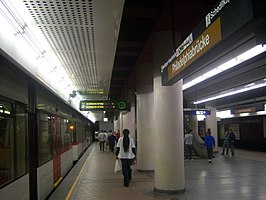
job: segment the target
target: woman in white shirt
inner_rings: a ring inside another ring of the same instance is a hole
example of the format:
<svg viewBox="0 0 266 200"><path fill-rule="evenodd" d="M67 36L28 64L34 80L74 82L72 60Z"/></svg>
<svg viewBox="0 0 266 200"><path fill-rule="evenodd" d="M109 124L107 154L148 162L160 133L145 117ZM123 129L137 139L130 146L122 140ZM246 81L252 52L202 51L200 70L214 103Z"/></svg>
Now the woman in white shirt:
<svg viewBox="0 0 266 200"><path fill-rule="evenodd" d="M129 182L132 178L132 174L131 165L132 159L134 159L136 154L135 149L135 145L133 140L129 135L129 131L128 129L124 129L123 132L123 137L120 137L117 143L116 159L120 158L122 165L122 172L124 176L124 186L127 187L129 186Z"/></svg>

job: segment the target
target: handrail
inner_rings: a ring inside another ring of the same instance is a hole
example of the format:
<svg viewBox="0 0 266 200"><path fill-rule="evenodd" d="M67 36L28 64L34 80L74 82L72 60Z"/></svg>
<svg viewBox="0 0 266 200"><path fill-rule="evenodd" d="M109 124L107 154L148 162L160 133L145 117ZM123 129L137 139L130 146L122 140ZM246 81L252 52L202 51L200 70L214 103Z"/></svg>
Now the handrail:
<svg viewBox="0 0 266 200"><path fill-rule="evenodd" d="M203 158L207 158L207 152L204 147L204 142L200 136L196 133L193 132L192 135L193 133L193 147L196 152L199 156Z"/></svg>

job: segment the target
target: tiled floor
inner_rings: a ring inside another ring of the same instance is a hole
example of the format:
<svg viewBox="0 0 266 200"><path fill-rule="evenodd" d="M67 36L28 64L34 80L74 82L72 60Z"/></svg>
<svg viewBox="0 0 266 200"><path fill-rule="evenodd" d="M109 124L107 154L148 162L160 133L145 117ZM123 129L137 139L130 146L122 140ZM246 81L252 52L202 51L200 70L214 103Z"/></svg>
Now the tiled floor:
<svg viewBox="0 0 266 200"><path fill-rule="evenodd" d="M266 200L266 188L264 184L266 183L266 153L253 152L240 150L236 150L235 157L218 155L213 159L213 163L210 165L206 159L194 159L193 161L185 162L185 173L186 189L185 193L174 195L161 195L153 193L154 179L154 173L150 172L138 172L133 165L133 178L128 188L123 187L123 177L121 173L115 174L114 171L115 156L108 151L100 152L97 144L93 144L85 153L79 161L51 196L48 200L59 200L63 199L82 200L155 200L161 199L164 200L246 200Z"/></svg>

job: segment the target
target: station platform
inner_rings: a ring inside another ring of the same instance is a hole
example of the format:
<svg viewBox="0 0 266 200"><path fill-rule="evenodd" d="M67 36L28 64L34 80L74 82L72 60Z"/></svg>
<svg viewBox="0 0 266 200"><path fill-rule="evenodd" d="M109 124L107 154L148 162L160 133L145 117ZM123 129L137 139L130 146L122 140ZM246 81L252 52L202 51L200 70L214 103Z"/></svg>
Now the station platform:
<svg viewBox="0 0 266 200"><path fill-rule="evenodd" d="M214 200L265 200L266 190L265 184L266 182L266 153L247 151L236 149L235 156L226 156L217 154L210 165L207 159L196 158L185 163L185 192L180 194L171 195L154 193L153 189L154 185L154 172L141 172L137 171L137 164L132 166L132 180L128 188L123 186L123 175L120 173L114 173L115 156L107 149L103 152L101 152L97 143L93 143L87 150L73 168L50 196L48 200L125 200L160 200Z"/></svg>

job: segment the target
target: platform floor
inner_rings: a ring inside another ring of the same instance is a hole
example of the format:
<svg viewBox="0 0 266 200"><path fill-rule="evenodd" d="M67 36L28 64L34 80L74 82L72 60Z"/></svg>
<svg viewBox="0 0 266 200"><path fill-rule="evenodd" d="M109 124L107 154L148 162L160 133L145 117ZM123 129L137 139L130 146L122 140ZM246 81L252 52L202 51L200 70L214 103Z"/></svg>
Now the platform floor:
<svg viewBox="0 0 266 200"><path fill-rule="evenodd" d="M77 163L49 198L49 200L61 200L65 199L78 200L169 200L259 200L266 200L266 153L245 151L236 149L236 154L234 157L217 154L212 163L208 163L207 159L195 159L185 163L185 184L186 190L183 194L170 195L156 194L153 192L154 182L154 172L139 172L136 165L133 166L132 180L128 188L123 186L123 177L121 173L114 174L115 156L108 150L100 152L98 143L94 143L88 149Z"/></svg>

